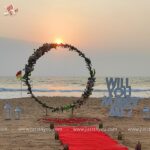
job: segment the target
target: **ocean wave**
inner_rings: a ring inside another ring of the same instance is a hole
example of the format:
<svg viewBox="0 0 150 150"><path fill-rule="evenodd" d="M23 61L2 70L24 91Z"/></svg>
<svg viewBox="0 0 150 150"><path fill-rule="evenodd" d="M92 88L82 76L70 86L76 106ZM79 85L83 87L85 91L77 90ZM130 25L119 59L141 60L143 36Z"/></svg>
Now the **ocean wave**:
<svg viewBox="0 0 150 150"><path fill-rule="evenodd" d="M41 89L32 89L33 92L83 92L83 90L55 90ZM22 91L27 92L27 89L21 89L23 90L19 89L5 88L0 88L0 92L17 92Z"/></svg>
<svg viewBox="0 0 150 150"><path fill-rule="evenodd" d="M62 90L64 89L56 90L40 89L34 89L31 91L36 92L53 92L51 93L56 92L60 92L64 93L67 92L65 93L76 92L74 93L78 92L76 93L81 92L85 91L84 90L78 89ZM20 91L27 92L27 89L21 89L23 90L19 89L7 88L0 88L0 92L19 92ZM150 89L132 89L132 92L150 92ZM108 90L104 89L94 89L93 93L94 92L98 92L96 93L101 92L108 92Z"/></svg>

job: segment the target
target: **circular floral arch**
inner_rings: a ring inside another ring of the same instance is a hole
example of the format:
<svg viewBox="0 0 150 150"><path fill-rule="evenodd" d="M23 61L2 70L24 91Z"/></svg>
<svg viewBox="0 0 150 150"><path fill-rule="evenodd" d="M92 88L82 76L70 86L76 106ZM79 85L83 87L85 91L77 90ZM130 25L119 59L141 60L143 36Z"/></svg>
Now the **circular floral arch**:
<svg viewBox="0 0 150 150"><path fill-rule="evenodd" d="M89 97L92 93L95 81L95 69L92 68L91 60L84 55L86 54L83 53L75 47L71 45L67 44L62 44L52 43L50 44L46 43L44 44L36 50L35 50L33 54L29 57L28 62L25 66L25 73L23 77L23 80L26 85L27 85L28 89L28 94L30 94L33 99L34 97L34 100L44 107L52 110L52 112L61 111L77 108L84 104ZM54 48L56 49L57 47L66 48L70 50L68 51L73 51L77 53L78 53L79 56L83 58L86 64L86 66L88 70L90 75L87 82L86 87L80 98L73 102L73 103L62 106L56 107L49 106L45 103L44 103L36 97L32 91L32 88L30 82L30 77L35 65L37 60L41 57L47 52Z"/></svg>

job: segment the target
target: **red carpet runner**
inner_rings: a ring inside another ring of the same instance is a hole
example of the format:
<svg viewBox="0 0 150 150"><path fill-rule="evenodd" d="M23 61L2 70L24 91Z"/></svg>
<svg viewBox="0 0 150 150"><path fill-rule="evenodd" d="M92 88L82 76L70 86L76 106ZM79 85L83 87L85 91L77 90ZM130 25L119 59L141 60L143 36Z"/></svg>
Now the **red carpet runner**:
<svg viewBox="0 0 150 150"><path fill-rule="evenodd" d="M89 123L97 123L101 121L100 119L96 118L41 118L37 121L43 121L41 122L48 123L53 122L55 124L74 124Z"/></svg>
<svg viewBox="0 0 150 150"><path fill-rule="evenodd" d="M96 127L76 127L69 127L64 126L62 127L58 127L54 130L58 131L59 137L63 144L68 144L69 148L69 150L127 150L129 149L121 145L116 141L110 138L109 136L102 132L97 130Z"/></svg>

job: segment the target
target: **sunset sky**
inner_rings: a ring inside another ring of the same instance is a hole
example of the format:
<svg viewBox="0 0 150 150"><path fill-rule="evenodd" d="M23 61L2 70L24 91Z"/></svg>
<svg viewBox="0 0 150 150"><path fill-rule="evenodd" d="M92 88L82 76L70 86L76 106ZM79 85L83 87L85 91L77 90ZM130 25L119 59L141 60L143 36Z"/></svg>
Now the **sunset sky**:
<svg viewBox="0 0 150 150"><path fill-rule="evenodd" d="M96 70L98 76L150 76L150 16L150 0L71 0L5 0L0 0L0 69L1 67L0 75L14 75L17 70L23 68L28 58L32 53L34 48L39 48L37 47L46 42L54 42L58 39L61 39L66 43L72 44L82 50L87 56L91 58L93 66ZM87 71L84 62L75 54L71 54L65 50L58 50L50 53L39 61L36 67L35 75L87 75ZM11 3L20 11L14 16L4 16L4 7Z"/></svg>

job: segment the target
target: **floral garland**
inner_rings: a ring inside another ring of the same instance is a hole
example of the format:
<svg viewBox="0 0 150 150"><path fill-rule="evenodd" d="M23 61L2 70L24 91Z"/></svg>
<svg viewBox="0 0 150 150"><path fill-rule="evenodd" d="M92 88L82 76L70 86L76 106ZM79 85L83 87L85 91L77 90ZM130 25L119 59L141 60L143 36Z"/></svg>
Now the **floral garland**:
<svg viewBox="0 0 150 150"><path fill-rule="evenodd" d="M22 79L25 84L27 85L28 89L28 94L30 94L33 99L34 97L34 100L44 107L52 110L52 112L61 111L77 108L84 104L89 97L92 93L95 81L95 69L92 68L91 60L84 55L86 54L83 53L75 47L71 45L67 44L61 44L53 43L49 44L48 43L44 44L36 50L35 50L33 54L29 57L28 62L25 66L24 70L25 72ZM54 107L49 106L45 103L44 103L41 101L33 94L31 85L30 84L30 79L31 73L34 69L34 67L36 63L37 60L41 57L47 52L54 48L56 49L57 47L68 48L70 52L71 51L77 52L79 56L83 58L85 60L88 71L89 69L90 76L88 79L87 83L86 88L80 98L71 104L65 105L66 106Z"/></svg>

